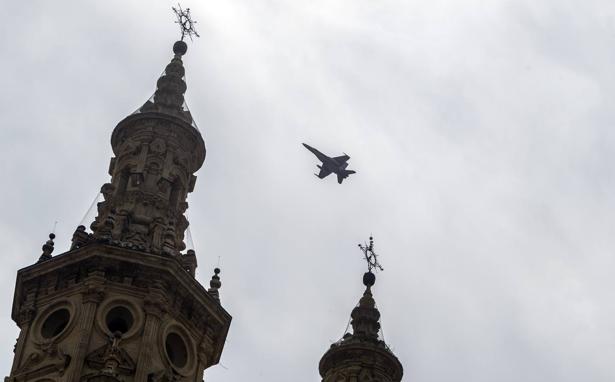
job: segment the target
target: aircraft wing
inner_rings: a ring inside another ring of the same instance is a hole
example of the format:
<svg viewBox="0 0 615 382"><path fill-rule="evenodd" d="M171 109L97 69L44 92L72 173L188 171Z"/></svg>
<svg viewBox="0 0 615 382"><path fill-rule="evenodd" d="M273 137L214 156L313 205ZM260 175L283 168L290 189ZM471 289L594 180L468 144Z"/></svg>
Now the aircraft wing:
<svg viewBox="0 0 615 382"><path fill-rule="evenodd" d="M319 151L315 149L311 150L310 150L320 161L324 163L325 161L329 159L329 157L328 157Z"/></svg>
<svg viewBox="0 0 615 382"><path fill-rule="evenodd" d="M347 155L342 155L344 156L340 156L332 158L333 159L340 164L342 164L348 161L351 158Z"/></svg>
<svg viewBox="0 0 615 382"><path fill-rule="evenodd" d="M329 157L321 153L321 152L314 148L304 143L303 142L303 146L315 155L320 161L324 163L326 160L330 159Z"/></svg>
<svg viewBox="0 0 615 382"><path fill-rule="evenodd" d="M316 176L319 178L324 178L331 174L331 171L327 169L323 166L320 170L319 174Z"/></svg>

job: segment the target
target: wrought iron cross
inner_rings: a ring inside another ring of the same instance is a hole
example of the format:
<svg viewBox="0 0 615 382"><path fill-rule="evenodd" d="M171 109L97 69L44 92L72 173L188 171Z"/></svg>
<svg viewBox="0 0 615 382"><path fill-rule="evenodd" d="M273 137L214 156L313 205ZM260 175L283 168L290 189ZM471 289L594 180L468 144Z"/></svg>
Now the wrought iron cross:
<svg viewBox="0 0 615 382"><path fill-rule="evenodd" d="M178 8L172 7L172 9L175 13L177 17L177 21L175 23L179 24L182 34L181 40L182 42L187 35L192 41L192 36L200 37L195 28L196 21L191 19L190 12L190 8L182 9L180 4L178 2Z"/></svg>
<svg viewBox="0 0 615 382"><path fill-rule="evenodd" d="M383 271L383 267L380 264L377 259L377 255L374 251L374 242L373 237L370 236L369 240L369 244L365 243L364 245L360 244L358 246L363 253L368 266L368 270L370 273L373 269Z"/></svg>

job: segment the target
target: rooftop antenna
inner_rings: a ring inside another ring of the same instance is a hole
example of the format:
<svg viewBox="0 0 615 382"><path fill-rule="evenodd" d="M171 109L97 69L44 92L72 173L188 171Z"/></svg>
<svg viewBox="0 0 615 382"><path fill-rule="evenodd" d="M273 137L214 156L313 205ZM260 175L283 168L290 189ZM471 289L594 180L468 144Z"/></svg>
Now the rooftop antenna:
<svg viewBox="0 0 615 382"><path fill-rule="evenodd" d="M187 35L193 42L192 36L200 37L195 28L196 21L191 18L190 12L190 8L182 9L179 2L177 8L173 7L172 8L177 17L177 21L174 22L180 25L181 33L181 40L182 42Z"/></svg>
<svg viewBox="0 0 615 382"><path fill-rule="evenodd" d="M368 272L372 274L372 270L378 271L383 271L383 268L378 261L377 256L374 250L374 241L372 235L369 238L369 244L365 243L363 244L358 244L358 246L364 255L364 258L367 263L368 267Z"/></svg>

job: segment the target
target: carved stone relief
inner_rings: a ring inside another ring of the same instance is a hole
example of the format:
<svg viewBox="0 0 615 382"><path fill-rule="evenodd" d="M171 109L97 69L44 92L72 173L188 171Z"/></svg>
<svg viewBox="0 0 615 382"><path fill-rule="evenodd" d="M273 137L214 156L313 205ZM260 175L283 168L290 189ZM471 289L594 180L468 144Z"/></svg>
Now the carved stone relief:
<svg viewBox="0 0 615 382"><path fill-rule="evenodd" d="M98 214L91 226L94 239L123 247L172 256L178 256L180 251L185 250L184 235L189 223L185 216L187 194L192 191L195 177L193 173L202 163L205 149L201 139L194 139L194 135L198 133L192 127L180 126L165 120L148 119L135 121L126 128L118 125L116 156L113 161L111 182L104 185L101 189L104 200L98 204Z"/></svg>

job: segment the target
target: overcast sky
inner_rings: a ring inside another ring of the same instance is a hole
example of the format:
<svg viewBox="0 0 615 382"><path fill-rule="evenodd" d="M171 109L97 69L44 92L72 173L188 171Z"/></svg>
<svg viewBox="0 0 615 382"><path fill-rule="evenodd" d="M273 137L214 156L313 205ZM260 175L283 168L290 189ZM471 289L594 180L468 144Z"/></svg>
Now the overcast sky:
<svg viewBox="0 0 615 382"><path fill-rule="evenodd" d="M190 44L185 60L188 88L186 100L206 141L207 157L189 201L188 217L199 264L197 279L206 284L220 257L223 306L234 316L221 363L206 372L207 381L318 382L318 361L333 341L339 339L363 290L361 279L365 267L356 245L373 233L385 272L378 274L374 291L387 341L404 366L405 382L615 381L615 129L615 3L611 0L404 0L330 0L288 1L227 0L183 2L193 12L201 38ZM178 32L168 1L1 1L0 19L0 127L2 282L0 293L0 370L8 375L17 328L9 316L16 270L35 262L56 220L56 255L68 249L71 233L82 220L102 184L109 180L110 136L115 125L153 94L157 78L169 61ZM350 168L358 172L339 186L333 178L315 179L316 158L300 145L304 141L331 155L350 154Z"/></svg>

